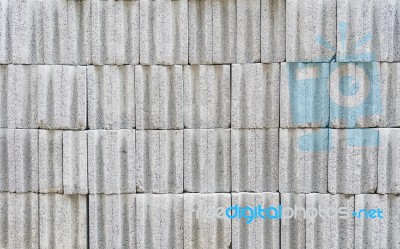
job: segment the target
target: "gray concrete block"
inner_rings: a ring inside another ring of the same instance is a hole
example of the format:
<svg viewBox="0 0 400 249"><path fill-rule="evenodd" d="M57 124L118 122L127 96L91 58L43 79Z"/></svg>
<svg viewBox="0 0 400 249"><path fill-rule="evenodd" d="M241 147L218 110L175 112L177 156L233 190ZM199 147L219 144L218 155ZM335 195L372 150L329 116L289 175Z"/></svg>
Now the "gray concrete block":
<svg viewBox="0 0 400 249"><path fill-rule="evenodd" d="M246 225L246 219L240 219L236 218L232 220L232 248L260 248L265 249L280 248L280 220L266 217L265 219L258 217L250 223ZM279 193L234 193L232 196L232 206L238 205L238 206L243 208L247 206L251 208L260 207L264 209L271 207L278 209L279 204ZM271 215L276 215L271 212L268 213ZM263 215L268 216L265 212Z"/></svg>
<svg viewBox="0 0 400 249"><path fill-rule="evenodd" d="M380 63L380 88L381 96L382 110L379 121L379 127L400 127L400 103L399 105L400 97L400 63Z"/></svg>
<svg viewBox="0 0 400 249"><path fill-rule="evenodd" d="M39 130L39 155L38 159L39 171L39 193L63 193L63 132L59 130Z"/></svg>
<svg viewBox="0 0 400 249"><path fill-rule="evenodd" d="M324 1L314 0L307 0L303 1L295 0L286 0L286 61L291 62L306 62L310 61L319 62L329 62L335 57L336 53L336 0L328 0Z"/></svg>
<svg viewBox="0 0 400 249"><path fill-rule="evenodd" d="M88 140L86 131L63 131L63 188L65 194L88 194Z"/></svg>
<svg viewBox="0 0 400 249"><path fill-rule="evenodd" d="M11 9L10 2L8 1L1 1L0 4L0 64L10 64L11 62L11 40L8 38L10 34L10 29L8 24L10 19L11 19Z"/></svg>
<svg viewBox="0 0 400 249"><path fill-rule="evenodd" d="M132 64L139 64L139 1L120 1L110 0L106 1L98 0L91 0L91 7L92 23L91 27L92 47L92 56L93 64L98 65L111 64L115 65Z"/></svg>
<svg viewBox="0 0 400 249"><path fill-rule="evenodd" d="M286 59L286 0L261 0L261 63L284 62Z"/></svg>
<svg viewBox="0 0 400 249"><path fill-rule="evenodd" d="M348 194L375 193L377 189L378 175L378 153L379 137L378 130L372 129L331 129L329 132L330 142L328 168L328 191L333 194L339 193Z"/></svg>
<svg viewBox="0 0 400 249"><path fill-rule="evenodd" d="M231 133L229 129L218 129L206 130L200 129L202 130L184 130L184 185L184 192L211 193L215 193L222 192L229 193L231 189Z"/></svg>
<svg viewBox="0 0 400 249"><path fill-rule="evenodd" d="M136 191L140 193L183 193L183 131L151 130L142 131L136 130Z"/></svg>
<svg viewBox="0 0 400 249"><path fill-rule="evenodd" d="M0 114L0 128L6 128L8 123L8 121L10 114L8 114L8 94L9 96L8 87L9 89L8 80L8 66L6 65L0 65L0 107L1 105ZM1 9L1 5L3 2L0 3L0 7ZM1 34L1 29L0 32Z"/></svg>
<svg viewBox="0 0 400 249"><path fill-rule="evenodd" d="M237 37L237 46L236 53L237 57L235 63L254 63L262 61L261 60L261 0L237 0L237 29L236 33Z"/></svg>
<svg viewBox="0 0 400 249"><path fill-rule="evenodd" d="M231 220L226 217L222 218L218 218L216 214L219 209L223 210L224 215L226 209L231 206L231 194L202 194L194 193L192 194L184 194L184 248L211 248L209 249L229 248L232 246L231 229Z"/></svg>
<svg viewBox="0 0 400 249"><path fill-rule="evenodd" d="M30 248L34 249L39 248L39 211L38 194L30 193L12 194L14 193L0 193L0 248Z"/></svg>
<svg viewBox="0 0 400 249"><path fill-rule="evenodd" d="M378 161L378 187L377 192L381 194L391 193L400 194L400 143L399 145L400 137L400 129L396 129L380 128L379 131L379 138Z"/></svg>
<svg viewBox="0 0 400 249"><path fill-rule="evenodd" d="M184 248L184 200L183 195L167 194L168 195L146 194L138 194L136 197L136 238L137 248Z"/></svg>
<svg viewBox="0 0 400 249"><path fill-rule="evenodd" d="M388 194L387 197L387 207L386 205L387 210L386 214L387 218L386 217L387 232L386 236L387 236L385 241L381 240L382 244L383 244L382 247L391 248L395 248L400 246L400 239L398 235L399 233L400 235L400 216L398 215L398 211L400 208L400 195ZM384 215L384 220L385 218L385 213Z"/></svg>
<svg viewBox="0 0 400 249"><path fill-rule="evenodd" d="M279 193L327 193L328 189L328 159L329 137L329 129L280 129L279 134Z"/></svg>
<svg viewBox="0 0 400 249"><path fill-rule="evenodd" d="M231 150L232 192L277 192L278 188L279 170L278 159L279 161L278 144L278 129L231 129Z"/></svg>
<svg viewBox="0 0 400 249"><path fill-rule="evenodd" d="M135 128L135 102L134 79L134 66L128 65L126 66L87 66L87 73L88 101L88 124L90 129L131 129Z"/></svg>
<svg viewBox="0 0 400 249"><path fill-rule="evenodd" d="M14 130L8 129L0 129L0 192L6 192L11 191L11 189L15 188L14 178L15 172L13 165L12 157L13 153L13 147L12 142L14 138Z"/></svg>
<svg viewBox="0 0 400 249"><path fill-rule="evenodd" d="M295 205L298 210L296 218L295 217L281 220L281 247L279 247L283 249L302 248L306 248L306 221L304 213L300 210L306 208L306 194L298 194L289 193L285 194L281 194L281 205L284 207L291 207L294 211Z"/></svg>
<svg viewBox="0 0 400 249"><path fill-rule="evenodd" d="M330 73L329 63L281 63L280 100L280 128L295 128L328 127L329 125L330 104L329 91L329 71Z"/></svg>
<svg viewBox="0 0 400 249"><path fill-rule="evenodd" d="M86 196L80 195L43 194L39 194L39 224L40 248L87 248L88 236L87 232L88 227L87 212L87 200Z"/></svg>
<svg viewBox="0 0 400 249"><path fill-rule="evenodd" d="M188 0L160 0L156 1L148 0L140 0L140 64L146 65L155 64L167 65L180 64L188 64Z"/></svg>
<svg viewBox="0 0 400 249"><path fill-rule="evenodd" d="M136 125L137 129L183 129L183 71L182 66L174 65L176 66L135 66L135 88L136 110ZM174 1L175 4L183 1Z"/></svg>
<svg viewBox="0 0 400 249"><path fill-rule="evenodd" d="M184 124L185 128L229 128L230 126L231 91L230 82L230 65L214 65L210 66L204 65L194 66L183 66L184 76Z"/></svg>
<svg viewBox="0 0 400 249"><path fill-rule="evenodd" d="M109 195L99 194L97 195L89 195L89 242L90 248L136 248L136 239L135 241L136 229L135 227L136 219L135 211L136 213L136 195L132 194Z"/></svg>
<svg viewBox="0 0 400 249"><path fill-rule="evenodd" d="M91 194L100 193L110 194L129 193L135 193L135 130L120 130L116 131L100 130L88 131L88 169L89 191Z"/></svg>
<svg viewBox="0 0 400 249"><path fill-rule="evenodd" d="M280 70L280 65L276 63L277 64L246 64L240 65L238 64L232 65L232 105L231 109L232 117L232 128L275 128L279 127L279 92Z"/></svg>

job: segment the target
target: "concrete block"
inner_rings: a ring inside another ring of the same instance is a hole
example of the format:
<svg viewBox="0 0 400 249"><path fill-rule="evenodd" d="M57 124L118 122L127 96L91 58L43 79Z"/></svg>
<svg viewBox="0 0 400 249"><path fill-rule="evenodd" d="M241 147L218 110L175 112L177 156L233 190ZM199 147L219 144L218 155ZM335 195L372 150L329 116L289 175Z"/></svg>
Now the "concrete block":
<svg viewBox="0 0 400 249"><path fill-rule="evenodd" d="M8 121L10 114L8 114L8 94L9 96L8 87L9 89L8 80L8 66L6 65L0 65L0 104L1 108L0 113L0 128L7 128ZM1 9L1 4L4 2L0 2L0 7ZM1 31L0 29L0 33L1 35ZM0 38L1 40L1 36L0 34Z"/></svg>
<svg viewBox="0 0 400 249"><path fill-rule="evenodd" d="M280 128L300 128L323 127L328 127L329 125L330 102L329 93L329 63L282 63L281 66L280 97Z"/></svg>
<svg viewBox="0 0 400 249"><path fill-rule="evenodd" d="M139 1L120 1L110 0L106 1L98 0L91 0L91 6L92 24L91 28L92 36L92 56L93 64L98 65L111 64L115 65L132 64L139 64Z"/></svg>
<svg viewBox="0 0 400 249"><path fill-rule="evenodd" d="M87 73L88 101L88 124L90 129L131 129L135 128L135 107L134 74L134 66L128 65L126 66L87 66Z"/></svg>
<svg viewBox="0 0 400 249"><path fill-rule="evenodd" d="M12 159L13 151L13 146L12 142L14 139L14 130L8 129L0 129L0 192L6 192L10 191L15 188L15 184L14 180L15 172Z"/></svg>
<svg viewBox="0 0 400 249"><path fill-rule="evenodd" d="M231 220L226 217L222 218L218 218L216 214L220 212L224 214L226 209L231 206L231 194L202 194L194 193L192 194L184 194L184 248L211 248L209 249L229 248L232 246L231 229Z"/></svg>
<svg viewBox="0 0 400 249"><path fill-rule="evenodd" d="M214 65L210 66L204 65L195 66L184 66L184 124L185 128L229 128L230 126L231 91L230 82L230 65Z"/></svg>
<svg viewBox="0 0 400 249"><path fill-rule="evenodd" d="M39 224L40 248L87 248L88 237L87 230L88 232L87 207L87 197L82 195L72 195L50 194L39 194Z"/></svg>
<svg viewBox="0 0 400 249"><path fill-rule="evenodd" d="M232 128L275 128L279 127L279 92L280 70L280 65L276 63L277 64L248 64L240 65L238 64L232 65L232 122Z"/></svg>
<svg viewBox="0 0 400 249"><path fill-rule="evenodd" d="M140 64L148 65L153 64L169 65L178 64L188 64L188 0L159 0L155 1L149 0L140 0Z"/></svg>
<svg viewBox="0 0 400 249"><path fill-rule="evenodd" d="M88 194L88 140L86 131L63 131L63 188L65 194Z"/></svg>
<svg viewBox="0 0 400 249"><path fill-rule="evenodd" d="M30 193L23 193L19 194L9 193L0 193L0 248L30 248L35 249L39 248L39 211L38 194Z"/></svg>
<svg viewBox="0 0 400 249"><path fill-rule="evenodd" d="M106 195L102 194L97 195L89 195L89 242L90 248L136 248L136 239L135 241L136 230L135 226L136 222L136 203L135 205L136 195L132 194Z"/></svg>
<svg viewBox="0 0 400 249"><path fill-rule="evenodd" d="M183 195L167 194L168 195L146 194L138 194L136 197L136 238L137 248L184 248L184 231L183 227L184 205L184 200Z"/></svg>
<svg viewBox="0 0 400 249"><path fill-rule="evenodd" d="M265 215L264 219L258 217L247 225L245 217L240 219L236 218L232 219L232 248L260 248L264 249L280 248L280 220L267 217L267 212L271 215L278 215L267 211L261 215ZM234 193L232 196L232 206L235 207L236 205L242 208L247 206L251 208L260 207L264 209L271 207L278 209L279 204L279 193Z"/></svg>
<svg viewBox="0 0 400 249"><path fill-rule="evenodd" d="M283 249L300 248L306 248L306 221L304 211L300 211L306 208L306 194L300 194L289 193L285 194L281 194L281 203L282 207L289 207L293 209L297 208L298 211L295 218L293 213L293 218L281 219L281 247L279 247Z"/></svg>
<svg viewBox="0 0 400 249"><path fill-rule="evenodd" d="M396 129L380 128L379 131L379 138L378 161L378 187L377 192L381 194L391 193L400 194L400 133L400 129Z"/></svg>
<svg viewBox="0 0 400 249"><path fill-rule="evenodd" d="M39 169L39 193L63 193L63 132L59 130L39 130L39 155L38 159Z"/></svg>
<svg viewBox="0 0 400 249"><path fill-rule="evenodd" d="M385 213L383 216L386 221L387 229L386 240L381 240L382 246L384 248L395 248L400 246L400 239L398 235L400 232L400 216L398 215L398 211L400 208L400 195L388 194L387 197L387 207L386 205L387 210L386 215L388 217L385 217Z"/></svg>
<svg viewBox="0 0 400 249"><path fill-rule="evenodd" d="M261 62L261 0L237 0L237 30L236 34L237 36L236 63L254 63Z"/></svg>
<svg viewBox="0 0 400 249"><path fill-rule="evenodd" d="M11 43L11 39L9 39L11 30L9 25L11 17L11 12L12 6L9 1L1 1L0 4L0 64L10 64L11 62L12 47Z"/></svg>
<svg viewBox="0 0 400 249"><path fill-rule="evenodd" d="M85 129L86 127L87 98L86 87L86 67L78 66L61 66L55 65L51 66L45 65L40 65L38 68L38 90L37 96L38 106L38 128L55 129Z"/></svg>
<svg viewBox="0 0 400 249"><path fill-rule="evenodd" d="M217 129L207 130L184 130L184 185L184 192L213 193L222 192L229 193L231 189L231 133L229 129Z"/></svg>
<svg viewBox="0 0 400 249"><path fill-rule="evenodd" d="M379 127L400 127L400 67L400 63L380 63L380 88L381 96L382 110L379 121Z"/></svg>
<svg viewBox="0 0 400 249"><path fill-rule="evenodd" d="M261 0L261 63L284 62L286 59L286 0Z"/></svg>
<svg viewBox="0 0 400 249"><path fill-rule="evenodd" d="M183 193L183 131L181 130L174 131L160 130L150 130L142 131L136 130L136 190L140 193Z"/></svg>
<svg viewBox="0 0 400 249"><path fill-rule="evenodd" d="M174 65L176 66L136 66L135 71L136 122L137 129L183 129L183 71L182 66ZM173 1L174 4L183 1Z"/></svg>
<svg viewBox="0 0 400 249"><path fill-rule="evenodd" d="M286 61L291 62L328 62L335 58L336 52L336 0L328 0L324 1L314 0L286 0Z"/></svg>
<svg viewBox="0 0 400 249"><path fill-rule="evenodd" d="M279 158L278 147L278 129L231 129L231 148L232 182L232 192L277 192L278 188L279 170L278 162Z"/></svg>
<svg viewBox="0 0 400 249"><path fill-rule="evenodd" d="M374 129L331 129L329 132L330 142L328 168L328 191L333 194L339 193L348 194L375 193L377 189L378 175L378 157L379 135L378 130Z"/></svg>
<svg viewBox="0 0 400 249"><path fill-rule="evenodd" d="M279 134L279 193L327 193L328 189L328 160L329 138L329 129L280 129Z"/></svg>
<svg viewBox="0 0 400 249"><path fill-rule="evenodd" d="M330 66L330 114L330 127L335 128L354 128L377 127L379 122L379 116L382 112L381 94L380 87L380 63L372 62L370 63L331 63Z"/></svg>
<svg viewBox="0 0 400 249"><path fill-rule="evenodd" d="M121 130L115 131L97 130L95 131L88 131L88 169L89 191L91 194L100 193L110 194L129 193L135 193L135 130Z"/></svg>

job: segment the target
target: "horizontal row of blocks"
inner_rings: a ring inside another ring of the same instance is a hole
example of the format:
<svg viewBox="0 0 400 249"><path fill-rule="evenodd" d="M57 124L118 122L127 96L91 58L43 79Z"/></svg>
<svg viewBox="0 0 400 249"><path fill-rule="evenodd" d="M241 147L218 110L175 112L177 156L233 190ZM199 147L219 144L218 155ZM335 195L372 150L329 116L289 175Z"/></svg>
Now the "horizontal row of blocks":
<svg viewBox="0 0 400 249"><path fill-rule="evenodd" d="M138 1L94 0L77 1L65 0L3 0L0 4L0 64L42 64L105 65L142 64L147 65L252 63L257 62L269 63L274 62L328 62L334 59L341 62L356 61L400 61L400 48L398 44L400 37L400 1L396 0L264 0L142 0Z"/></svg>
<svg viewBox="0 0 400 249"><path fill-rule="evenodd" d="M181 193L186 192L201 193L257 192L354 194L371 193L391 193L400 194L400 129L390 128L376 129L222 129L174 130L62 131L0 129L0 192L26 192L81 194L158 193Z"/></svg>
<svg viewBox="0 0 400 249"><path fill-rule="evenodd" d="M313 128L323 127L340 128L400 127L400 76L400 63L373 63L290 63L217 65L157 66L76 66L44 65L12 65L0 66L0 127L5 128L80 129L135 129L232 128ZM355 81L345 81L351 77Z"/></svg>
<svg viewBox="0 0 400 249"><path fill-rule="evenodd" d="M162 248L195 248L199 249L218 248L333 248L369 248L399 248L400 218L398 214L400 207L400 195L378 195L374 194L352 195L305 194L253 193L215 194L168 194L164 195L152 194L90 195L37 194L31 193L19 194L0 193L0 248ZM302 211L296 211L296 218L268 219L257 218L247 225L247 219L230 218L215 216L218 209L225 211L228 207L236 205L242 207L248 206L253 208L259 205L263 208L283 206ZM365 213L358 217L351 216L351 212L367 209L382 210L381 218L364 218ZM312 209L330 211L329 216L313 218L304 214ZM342 219L337 216L338 208L347 208L350 213L341 214Z"/></svg>

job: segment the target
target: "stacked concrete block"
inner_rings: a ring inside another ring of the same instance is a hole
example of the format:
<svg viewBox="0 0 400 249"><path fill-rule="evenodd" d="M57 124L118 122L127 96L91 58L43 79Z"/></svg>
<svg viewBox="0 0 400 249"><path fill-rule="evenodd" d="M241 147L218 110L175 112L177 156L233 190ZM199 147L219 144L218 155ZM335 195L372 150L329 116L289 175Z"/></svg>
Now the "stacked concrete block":
<svg viewBox="0 0 400 249"><path fill-rule="evenodd" d="M339 193L348 194L375 193L377 189L378 175L378 157L379 135L378 130L374 129L330 129L330 142L328 168L328 189L330 193L335 194Z"/></svg>
<svg viewBox="0 0 400 249"><path fill-rule="evenodd" d="M146 194L136 195L136 248L188 248L184 244L184 199L183 195L167 194L168 195Z"/></svg>
<svg viewBox="0 0 400 249"><path fill-rule="evenodd" d="M234 193L232 196L232 207L250 207L254 211L247 210L245 215L256 215L254 210L257 210L258 217L253 220L249 218L234 218L232 221L232 248L276 248L280 248L280 220L278 219L279 215L278 211L280 202L278 193ZM233 211L232 216L237 215L239 216L239 210ZM261 208L265 210L260 210Z"/></svg>
<svg viewBox="0 0 400 249"><path fill-rule="evenodd" d="M87 199L85 196L79 195L44 194L43 194L39 194L39 222L40 248L86 248L88 240Z"/></svg>
<svg viewBox="0 0 400 249"><path fill-rule="evenodd" d="M379 127L400 127L400 67L400 63L380 63L380 85L381 97L382 109L379 122Z"/></svg>
<svg viewBox="0 0 400 249"><path fill-rule="evenodd" d="M184 248L211 248L209 249L229 248L232 246L231 229L231 220L225 217L219 217L224 215L227 208L231 206L231 195L219 193L211 194L202 194L195 193L191 194L184 194Z"/></svg>
<svg viewBox="0 0 400 249"><path fill-rule="evenodd" d="M282 63L281 66L280 97L280 128L299 128L322 127L328 127L329 123L330 104L329 93L329 63Z"/></svg>
<svg viewBox="0 0 400 249"><path fill-rule="evenodd" d="M292 215L292 218L285 218L281 220L281 247L279 247L283 249L296 248L306 248L306 219L304 211L306 207L306 194L300 194L288 193L286 194L281 194L281 202L282 207L289 207L293 209L293 212L287 212L287 214L281 214L284 215Z"/></svg>
<svg viewBox="0 0 400 249"><path fill-rule="evenodd" d="M135 89L136 111L136 125L137 129L183 129L183 71L182 66L174 65L176 66L139 66L135 67ZM183 1L173 1L174 5Z"/></svg>
<svg viewBox="0 0 400 249"><path fill-rule="evenodd" d="M280 70L280 65L276 63L277 64L236 64L232 65L232 105L231 109L232 117L232 128L272 128L279 127L279 92Z"/></svg>
<svg viewBox="0 0 400 249"><path fill-rule="evenodd" d="M219 193L217 192L229 193L231 189L231 132L227 129L221 129L201 130L184 130L184 192L209 193Z"/></svg>
<svg viewBox="0 0 400 249"><path fill-rule="evenodd" d="M277 192L278 188L279 170L278 162L279 158L278 147L278 129L231 129L231 160L232 182L232 192Z"/></svg>
<svg viewBox="0 0 400 249"><path fill-rule="evenodd" d="M185 128L229 128L230 126L231 91L230 82L230 65L196 65L194 66L184 66L184 124Z"/></svg>
<svg viewBox="0 0 400 249"><path fill-rule="evenodd" d="M183 131L153 130L148 130L142 131L136 130L136 190L140 193L183 193Z"/></svg>
<svg viewBox="0 0 400 249"><path fill-rule="evenodd" d="M291 62L306 62L310 61L319 62L328 62L332 60L336 53L336 0L328 0L324 1L314 0L307 0L303 1L297 0L286 0L286 61Z"/></svg>
<svg viewBox="0 0 400 249"><path fill-rule="evenodd" d="M0 128L6 128L8 124L8 116L10 116L8 113L8 66L6 65L0 65L0 103L1 107L0 116ZM1 7L1 2L0 5Z"/></svg>
<svg viewBox="0 0 400 249"><path fill-rule="evenodd" d="M158 0L154 1L150 0L140 0L140 64L147 65L161 64L162 65L188 64L188 0Z"/></svg>
<svg viewBox="0 0 400 249"><path fill-rule="evenodd" d="M0 193L0 248L39 248L39 201L38 194L30 193L20 193L16 194L12 193Z"/></svg>
<svg viewBox="0 0 400 249"><path fill-rule="evenodd" d="M379 139L378 162L378 187L377 192L381 194L391 193L400 194L400 133L400 129L394 129L380 128L379 131Z"/></svg>
<svg viewBox="0 0 400 249"><path fill-rule="evenodd" d="M400 196L398 195L392 194L388 194L387 197L386 214L383 215L384 219L386 219L387 236L385 241L381 241L382 243L382 247L391 248L395 248L400 246L400 239L398 235L400 232L400 217L398 211L400 208ZM374 208L378 208L380 207L376 207Z"/></svg>
<svg viewBox="0 0 400 249"><path fill-rule="evenodd" d="M136 230L135 225L137 216L135 215L136 211L136 195L132 194L106 195L101 194L96 195L89 195L89 207L88 211L89 221L89 244L90 248L136 248Z"/></svg>
<svg viewBox="0 0 400 249"><path fill-rule="evenodd" d="M9 160L12 159L12 155L13 147L11 146L11 142L14 138L14 130L0 129L0 192L4 192L9 191L13 188L14 175L13 162Z"/></svg>
<svg viewBox="0 0 400 249"><path fill-rule="evenodd" d="M279 193L311 193L315 192L320 193L327 193L328 189L328 160L329 138L329 129L280 129L279 138Z"/></svg>
<svg viewBox="0 0 400 249"><path fill-rule="evenodd" d="M91 194L100 193L110 194L129 193L136 193L135 180L135 130L120 130L116 131L100 130L88 131L88 172L89 191Z"/></svg>
<svg viewBox="0 0 400 249"><path fill-rule="evenodd" d="M135 105L134 76L134 66L110 66L88 66L87 69L88 106L88 124L90 129L131 129L135 128Z"/></svg>
<svg viewBox="0 0 400 249"><path fill-rule="evenodd" d="M86 131L63 131L63 144L62 148L63 164L63 180L62 178L63 186L63 192L66 194L88 194L88 136Z"/></svg>

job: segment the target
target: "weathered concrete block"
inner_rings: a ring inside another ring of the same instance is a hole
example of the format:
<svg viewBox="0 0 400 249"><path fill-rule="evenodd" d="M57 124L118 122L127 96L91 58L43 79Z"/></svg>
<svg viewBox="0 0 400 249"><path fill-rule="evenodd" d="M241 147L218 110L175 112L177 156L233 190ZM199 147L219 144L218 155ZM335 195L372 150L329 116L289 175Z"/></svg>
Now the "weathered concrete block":
<svg viewBox="0 0 400 249"><path fill-rule="evenodd" d="M137 248L184 248L184 231L183 226L184 200L183 195L167 194L169 195L145 194L138 194L136 197L136 238Z"/></svg>
<svg viewBox="0 0 400 249"><path fill-rule="evenodd" d="M90 248L136 248L136 239L135 241L136 229L135 227L136 219L135 211L136 213L136 195L132 194L109 195L99 194L97 195L89 195L89 242Z"/></svg>
<svg viewBox="0 0 400 249"><path fill-rule="evenodd" d="M12 115L8 113L8 97L9 93L8 88L9 88L8 81L8 66L6 65L0 65L0 107L1 105L0 114L0 128L7 128L9 116L11 116ZM0 9L1 7L1 3L0 3ZM1 34L1 29L0 32Z"/></svg>
<svg viewBox="0 0 400 249"><path fill-rule="evenodd" d="M183 73L182 66L136 66L135 71L136 122L137 129L183 129Z"/></svg>
<svg viewBox="0 0 400 249"><path fill-rule="evenodd" d="M120 130L116 131L98 130L97 131L88 131L88 169L89 191L91 194L100 193L110 194L129 193L136 193L135 184L135 130Z"/></svg>
<svg viewBox="0 0 400 249"><path fill-rule="evenodd" d="M391 193L400 194L400 133L400 129L393 129L383 128L379 130L379 139L378 162L378 187L377 192L381 194Z"/></svg>
<svg viewBox="0 0 400 249"><path fill-rule="evenodd" d="M134 79L134 66L128 65L126 66L87 66L87 73L88 101L88 124L90 129L131 129L135 128L135 102Z"/></svg>
<svg viewBox="0 0 400 249"><path fill-rule="evenodd" d="M0 129L0 192L7 192L14 188L14 178L15 172L12 161L13 149L12 142L14 138L14 130L8 129Z"/></svg>
<svg viewBox="0 0 400 249"><path fill-rule="evenodd" d="M229 128L230 126L231 91L230 82L230 65L199 65L197 66L184 66L184 124L185 128Z"/></svg>
<svg viewBox="0 0 400 249"><path fill-rule="evenodd" d="M275 128L279 127L279 97L280 65L276 63L277 64L246 64L240 65L238 64L232 65L232 122L232 128Z"/></svg>
<svg viewBox="0 0 400 249"><path fill-rule="evenodd" d="M315 192L320 193L327 193L328 189L328 161L329 139L329 129L280 129L279 134L279 193L311 193Z"/></svg>
<svg viewBox="0 0 400 249"><path fill-rule="evenodd" d="M142 131L136 130L136 190L140 193L183 193L183 131L181 130L174 131L160 130L150 130Z"/></svg>
<svg viewBox="0 0 400 249"><path fill-rule="evenodd" d="M86 248L88 240L87 228L88 224L87 215L87 200L86 196L80 195L43 194L39 194L39 213L40 221L39 226L40 244L40 248Z"/></svg>
<svg viewBox="0 0 400 249"><path fill-rule="evenodd" d="M232 221L232 248L269 248L280 248L280 220L278 219L269 218L267 214L274 216L278 214L276 213L267 211L262 214L265 218L258 217L254 220L247 224L245 218L239 219L235 217ZM278 210L279 202L279 193L234 193L232 196L232 206L238 206L242 208L247 206L251 208L259 207L266 209L272 207Z"/></svg>
<svg viewBox="0 0 400 249"><path fill-rule="evenodd" d="M88 140L86 131L63 131L63 188L65 194L88 194Z"/></svg>
<svg viewBox="0 0 400 249"><path fill-rule="evenodd" d="M11 56L12 52L11 45L11 41L9 38L10 32L11 30L8 23L11 18L11 9L10 2L8 1L1 1L0 4L0 64L10 64L11 62Z"/></svg>
<svg viewBox="0 0 400 249"><path fill-rule="evenodd" d="M201 194L195 193L193 194L184 194L184 248L208 248L212 249L223 248L229 248L232 242L231 233L231 220L226 217L222 218L217 217L217 212L224 214L226 209L231 206L231 194Z"/></svg>
<svg viewBox="0 0 400 249"><path fill-rule="evenodd" d="M176 64L188 64L188 0L159 0L155 1L149 0L140 0L140 64L148 65L151 64L171 65Z"/></svg>
<svg viewBox="0 0 400 249"><path fill-rule="evenodd" d="M286 59L285 49L286 43L286 0L261 0L261 63L284 62Z"/></svg>
<svg viewBox="0 0 400 249"><path fill-rule="evenodd" d="M278 188L279 170L278 162L279 158L278 147L278 129L231 129L231 148L232 180L232 192L277 192Z"/></svg>
<svg viewBox="0 0 400 249"><path fill-rule="evenodd" d="M284 207L289 207L293 209L297 208L298 211L297 214L293 213L293 218L281 219L281 249L298 248L306 248L306 227L305 212L300 210L306 208L306 194L298 194L288 193L286 194L281 194L281 205Z"/></svg>
<svg viewBox="0 0 400 249"><path fill-rule="evenodd" d="M38 149L39 153L38 161L39 169L39 193L63 193L63 132L59 130L39 130L39 145Z"/></svg>
<svg viewBox="0 0 400 249"><path fill-rule="evenodd" d="M382 108L380 117L379 122L379 127L400 127L400 78L400 63L380 63L380 87Z"/></svg>
<svg viewBox="0 0 400 249"><path fill-rule="evenodd" d="M231 189L231 134L229 129L217 129L207 130L184 130L184 185L183 183L185 192L210 193L222 192L229 193Z"/></svg>
<svg viewBox="0 0 400 249"><path fill-rule="evenodd" d="M400 246L400 239L398 235L400 232L400 216L398 215L398 211L400 208L400 196L396 194L388 194L387 197L387 202L386 209L387 207L386 216L385 218L385 214L383 215L384 219L386 222L387 229L386 240L380 240L381 243L383 248L395 248ZM377 207L372 207L375 208Z"/></svg>

